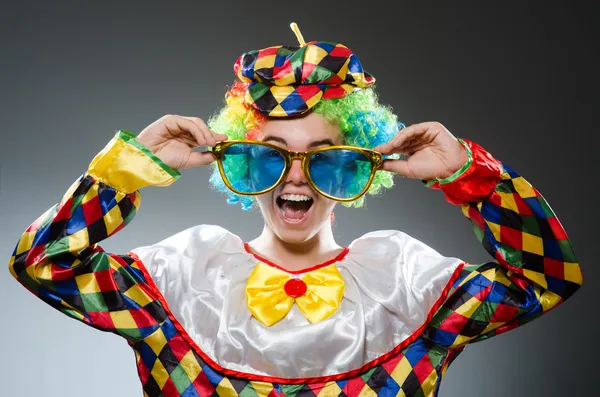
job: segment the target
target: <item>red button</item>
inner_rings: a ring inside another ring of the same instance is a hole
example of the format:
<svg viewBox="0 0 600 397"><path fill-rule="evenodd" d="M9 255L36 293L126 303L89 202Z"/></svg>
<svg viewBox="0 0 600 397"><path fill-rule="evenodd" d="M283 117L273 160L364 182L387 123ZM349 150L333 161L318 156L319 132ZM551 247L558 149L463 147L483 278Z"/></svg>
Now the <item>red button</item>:
<svg viewBox="0 0 600 397"><path fill-rule="evenodd" d="M285 283L284 288L285 291L290 297L297 298L305 294L307 290L306 283L300 279L292 278Z"/></svg>

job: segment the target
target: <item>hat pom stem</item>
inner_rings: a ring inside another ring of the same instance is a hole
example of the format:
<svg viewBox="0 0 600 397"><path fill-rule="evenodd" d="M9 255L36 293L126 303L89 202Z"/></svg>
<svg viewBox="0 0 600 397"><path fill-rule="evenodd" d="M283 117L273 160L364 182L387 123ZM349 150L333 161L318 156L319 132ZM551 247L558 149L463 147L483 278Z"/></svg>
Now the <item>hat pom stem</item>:
<svg viewBox="0 0 600 397"><path fill-rule="evenodd" d="M306 43L305 42L298 26L295 22L290 23L290 27L295 34L298 41L300 45L300 47L302 47L306 46Z"/></svg>

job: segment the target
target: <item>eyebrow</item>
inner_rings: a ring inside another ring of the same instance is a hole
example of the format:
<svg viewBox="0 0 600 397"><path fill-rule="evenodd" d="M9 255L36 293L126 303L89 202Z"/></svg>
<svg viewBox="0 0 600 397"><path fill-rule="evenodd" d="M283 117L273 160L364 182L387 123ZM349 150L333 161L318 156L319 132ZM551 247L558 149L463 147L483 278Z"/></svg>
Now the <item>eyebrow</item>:
<svg viewBox="0 0 600 397"><path fill-rule="evenodd" d="M312 148L324 145L334 146L335 145L333 141L332 140L327 138L328 139L317 140L319 141L314 141L308 144L308 148ZM275 136L269 136L271 135L267 136L263 139L264 142L269 141L273 141L281 143L287 146L287 142L285 139Z"/></svg>

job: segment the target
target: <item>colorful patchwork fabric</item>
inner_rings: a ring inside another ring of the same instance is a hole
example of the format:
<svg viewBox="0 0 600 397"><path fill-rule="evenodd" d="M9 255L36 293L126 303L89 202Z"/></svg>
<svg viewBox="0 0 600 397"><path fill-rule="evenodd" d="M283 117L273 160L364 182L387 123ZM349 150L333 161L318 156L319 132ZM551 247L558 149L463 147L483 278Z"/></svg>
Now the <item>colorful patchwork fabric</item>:
<svg viewBox="0 0 600 397"><path fill-rule="evenodd" d="M372 86L375 82L374 77L365 71L356 55L343 44L313 41L301 47L277 46L247 52L240 56L234 66L234 72L241 81L249 84L245 102L264 115L274 117L284 117L298 115L306 112L322 99L342 98L357 89Z"/></svg>
<svg viewBox="0 0 600 397"><path fill-rule="evenodd" d="M443 190L447 201L460 206L466 218L473 224L476 236L495 260L482 264L464 266L442 305L424 327L410 338L405 348L359 374L351 373L327 379L268 379L220 368L204 355L176 320L136 255L118 255L105 252L97 243L117 232L131 221L140 206L139 189L146 186L167 186L179 178L179 173L171 169L122 130L94 160L87 172L74 183L60 202L38 218L22 235L10 260L9 270L26 288L60 311L97 329L118 334L126 339L135 351L144 396L229 396L309 397L318 396L436 396L445 371L467 344L486 339L527 323L561 304L577 290L582 282L582 275L571 245L562 226L540 193L512 169L496 160L477 144L464 140L470 151L469 165L450 178L425 182L428 187Z"/></svg>

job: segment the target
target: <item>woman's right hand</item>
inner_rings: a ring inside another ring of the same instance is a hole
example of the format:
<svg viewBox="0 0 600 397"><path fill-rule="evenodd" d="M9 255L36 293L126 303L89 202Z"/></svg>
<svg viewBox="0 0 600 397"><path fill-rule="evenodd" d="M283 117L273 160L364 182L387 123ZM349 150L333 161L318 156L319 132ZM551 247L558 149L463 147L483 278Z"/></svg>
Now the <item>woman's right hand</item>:
<svg viewBox="0 0 600 397"><path fill-rule="evenodd" d="M167 115L148 125L135 139L150 150L166 164L175 169L181 169L210 164L215 160L213 154L207 151L201 152L193 152L195 148L202 146L214 147L217 141L227 140L227 136L223 134L214 134L202 119L195 117L187 117L175 115Z"/></svg>

